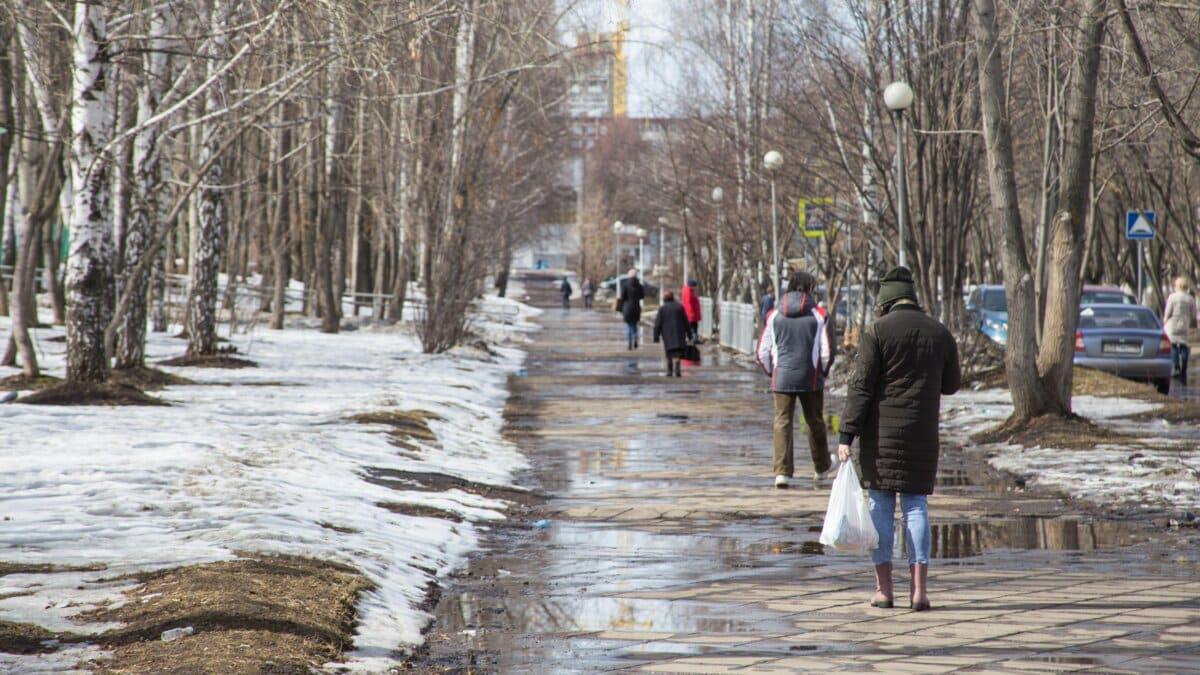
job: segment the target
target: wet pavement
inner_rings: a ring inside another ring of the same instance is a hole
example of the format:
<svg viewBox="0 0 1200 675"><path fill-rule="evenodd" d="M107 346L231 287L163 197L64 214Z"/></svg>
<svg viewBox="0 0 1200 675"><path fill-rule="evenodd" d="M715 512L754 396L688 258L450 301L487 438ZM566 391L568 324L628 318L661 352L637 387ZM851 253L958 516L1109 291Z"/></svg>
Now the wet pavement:
<svg viewBox="0 0 1200 675"><path fill-rule="evenodd" d="M930 573L932 613L874 609L865 604L874 588L867 560L826 553L817 541L831 482L799 478L788 491L772 487L769 402L763 378L740 358L708 350L704 365L666 379L659 345L647 345L632 354L623 348L623 327L613 312L547 309L529 354L525 376L513 378L508 417L510 435L532 458L529 486L546 498L517 521L497 528L469 571L447 582L425 650L412 667L421 672L553 673L627 671L676 672L1063 672L1175 672L1200 669L1200 583L1195 540L1180 534L1164 535L1147 520L1113 521L1090 515L1052 495L1036 495L987 469L982 455L950 440L943 454L938 493L930 499L935 561ZM525 282L535 300L556 301L549 283ZM897 571L897 606L906 606L907 570ZM797 473L806 477L807 449L799 439ZM842 401L829 397L826 412L839 412Z"/></svg>

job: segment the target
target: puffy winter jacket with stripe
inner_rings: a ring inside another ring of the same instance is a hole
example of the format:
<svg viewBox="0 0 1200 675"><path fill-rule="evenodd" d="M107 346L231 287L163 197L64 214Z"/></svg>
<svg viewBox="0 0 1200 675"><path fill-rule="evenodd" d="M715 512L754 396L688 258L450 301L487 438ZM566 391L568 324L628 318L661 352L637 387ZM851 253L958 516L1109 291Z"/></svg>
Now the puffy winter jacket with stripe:
<svg viewBox="0 0 1200 675"><path fill-rule="evenodd" d="M824 309L817 306L811 295L803 292L789 292L783 296L782 301L767 315L757 348L757 360L771 380L771 390L778 393L796 393L823 390L826 378L835 359L836 349L832 326Z"/></svg>

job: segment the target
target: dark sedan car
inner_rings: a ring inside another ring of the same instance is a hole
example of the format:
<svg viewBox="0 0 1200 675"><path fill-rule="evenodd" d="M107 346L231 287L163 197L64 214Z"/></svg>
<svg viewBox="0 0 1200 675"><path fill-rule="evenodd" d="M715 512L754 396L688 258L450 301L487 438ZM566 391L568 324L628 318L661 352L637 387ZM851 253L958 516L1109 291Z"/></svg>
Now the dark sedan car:
<svg viewBox="0 0 1200 675"><path fill-rule="evenodd" d="M1152 382L1161 394L1168 394L1172 372L1171 344L1154 312L1141 305L1119 304L1095 304L1085 306L1081 309L1075 343L1074 364L1108 372L1121 377Z"/></svg>

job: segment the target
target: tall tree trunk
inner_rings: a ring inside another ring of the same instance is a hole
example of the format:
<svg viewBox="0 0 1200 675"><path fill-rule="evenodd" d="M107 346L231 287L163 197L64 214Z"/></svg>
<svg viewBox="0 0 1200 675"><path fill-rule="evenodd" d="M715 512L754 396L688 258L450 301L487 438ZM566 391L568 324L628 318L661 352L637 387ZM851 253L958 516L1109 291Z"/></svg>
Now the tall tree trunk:
<svg viewBox="0 0 1200 675"><path fill-rule="evenodd" d="M1099 63L1105 24L1106 0L1090 0L1080 18L1075 43L1078 51L1068 95L1061 199L1057 201L1060 209L1051 223L1047 269L1048 275L1042 338L1038 364L1048 397L1048 412L1070 414L1074 348L1081 285L1078 273L1082 258L1088 209Z"/></svg>
<svg viewBox="0 0 1200 675"><path fill-rule="evenodd" d="M102 382L107 378L109 367L104 341L113 277L110 159L100 154L111 135L111 68L105 4L80 2L75 4L73 31L74 53L72 108L71 172L73 195L71 242L67 273L67 380L73 382Z"/></svg>
<svg viewBox="0 0 1200 675"><path fill-rule="evenodd" d="M61 165L61 145L56 145L53 151L43 154L37 140L23 139L18 176L21 210L18 236L20 243L13 276L12 331L10 343L3 360L5 365L13 365L14 357L19 356L24 375L32 379L39 374L38 361L29 329L39 324L35 299L36 283L35 279L40 228L47 227L57 205L57 196L62 184Z"/></svg>
<svg viewBox="0 0 1200 675"><path fill-rule="evenodd" d="M327 85L334 94L326 100L324 139L323 190L320 213L317 225L316 261L318 290L320 294L322 313L321 331L327 333L337 333L340 327L341 297L335 277L340 276L344 281L344 274L338 269L343 267L334 258L340 258L340 240L344 238L339 223L344 222L338 185L338 156L340 152L341 126L344 108L336 92L336 77L332 68Z"/></svg>
<svg viewBox="0 0 1200 675"><path fill-rule="evenodd" d="M15 127L15 116L13 103L14 85L14 74L10 50L10 44L13 32L12 23L0 22L0 126L6 130L0 137L0 253L0 266L5 265L15 243L15 237L10 239L9 235L12 230L7 224L10 220L8 210L10 189L9 170L10 154L13 144L13 134L7 131ZM8 316L10 312L7 284L0 274L0 315Z"/></svg>
<svg viewBox="0 0 1200 675"><path fill-rule="evenodd" d="M291 185L288 160L282 158L287 156L291 148L291 133L283 124L285 106L280 106L277 116L278 122L272 151L279 158L275 162L275 182L273 188L277 198L274 220L271 225L270 242L270 249L273 260L273 280L270 327L276 330L283 330L286 311L286 293L291 276L290 233L291 214L290 203Z"/></svg>
<svg viewBox="0 0 1200 675"><path fill-rule="evenodd" d="M979 65L981 109L988 162L988 173L992 212L992 226L995 239L1003 243L1002 259L1008 308L1008 340L1005 352L1007 378L1014 405L1013 422L1019 423L1044 413L1048 404L1048 396L1038 376L1036 334L1036 302L1033 274L1027 253L1017 193L1012 136L1006 97L1006 84L1002 69L994 0L976 0L976 46Z"/></svg>
<svg viewBox="0 0 1200 675"><path fill-rule="evenodd" d="M220 258L224 247L227 222L227 194L224 186L226 161L222 157L208 163L221 149L221 121L212 118L203 125L199 163L208 166L199 195L198 231L193 238L190 267L190 300L188 304L187 329L188 341L187 356L193 357L217 354L217 301ZM227 0L214 0L211 20L212 46L208 72L210 77L216 74L226 56L226 33L230 9ZM210 115L220 112L225 107L223 82L218 81L210 85L206 91L206 113Z"/></svg>
<svg viewBox="0 0 1200 675"><path fill-rule="evenodd" d="M115 363L117 368L131 368L144 366L147 316L147 287L150 275L146 272L138 273L139 264L156 232L159 219L165 205L160 202L160 193L164 186L158 143L160 125L147 123L158 110L166 83L168 59L166 37L171 30L170 5L159 5L150 19L149 36L149 51L145 58L145 72L138 90L136 121L139 128L132 141L132 195L124 242L123 286L132 294L125 314L120 318L119 337Z"/></svg>

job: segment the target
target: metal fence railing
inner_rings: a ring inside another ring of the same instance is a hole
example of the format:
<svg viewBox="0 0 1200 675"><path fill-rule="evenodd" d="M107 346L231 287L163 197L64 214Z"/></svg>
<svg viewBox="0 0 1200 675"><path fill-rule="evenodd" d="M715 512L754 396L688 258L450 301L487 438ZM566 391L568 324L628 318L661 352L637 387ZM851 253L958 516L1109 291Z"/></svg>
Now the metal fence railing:
<svg viewBox="0 0 1200 675"><path fill-rule="evenodd" d="M756 313L754 305L750 304L725 301L721 303L719 308L720 344L738 351L748 354L753 354L755 349L755 325Z"/></svg>
<svg viewBox="0 0 1200 675"><path fill-rule="evenodd" d="M701 319L699 323L698 330L700 336L706 339L711 338L714 333L714 323L713 318L714 303L712 298L704 297L700 297L699 300L701 311Z"/></svg>

